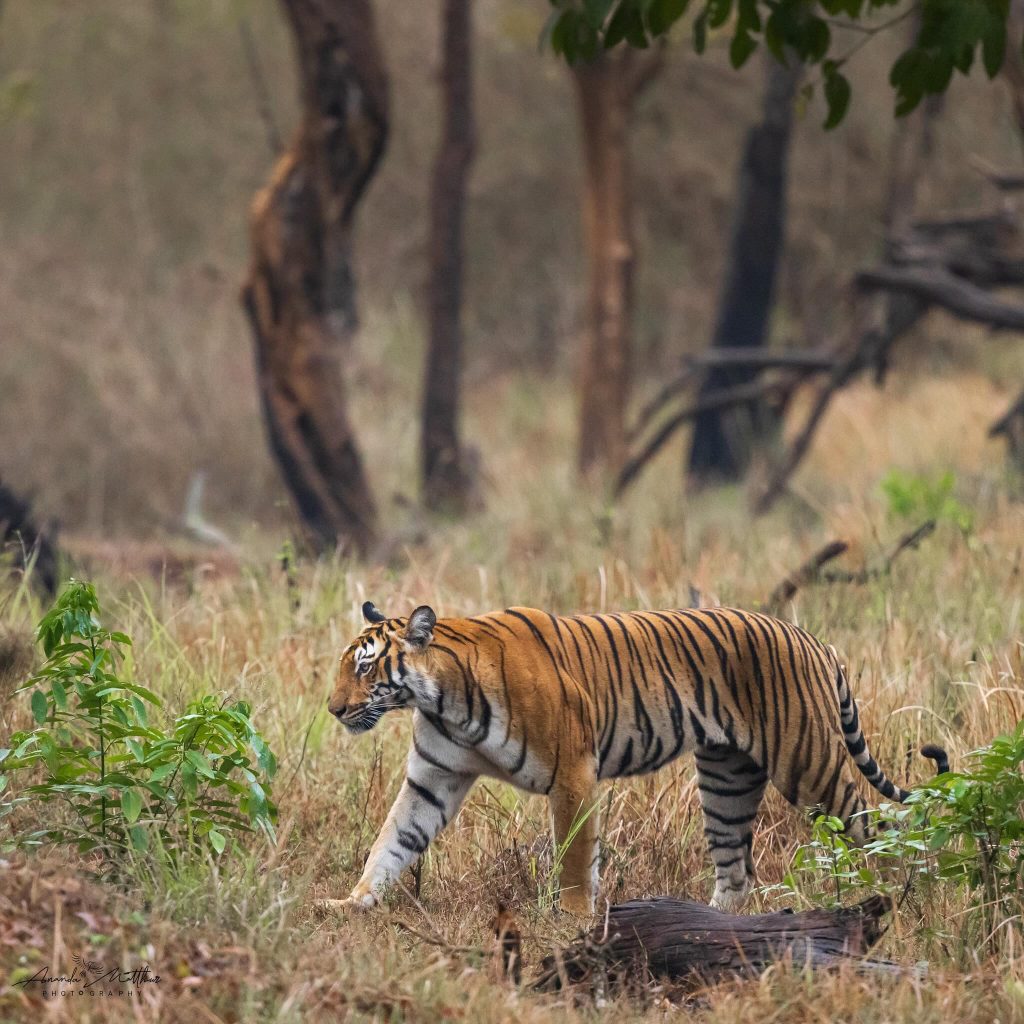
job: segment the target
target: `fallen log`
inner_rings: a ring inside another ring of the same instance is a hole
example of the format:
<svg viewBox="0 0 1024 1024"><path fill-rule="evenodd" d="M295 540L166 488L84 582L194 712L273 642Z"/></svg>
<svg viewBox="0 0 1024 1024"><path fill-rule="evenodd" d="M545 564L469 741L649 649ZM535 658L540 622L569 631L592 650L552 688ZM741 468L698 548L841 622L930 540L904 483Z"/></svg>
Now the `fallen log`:
<svg viewBox="0 0 1024 1024"><path fill-rule="evenodd" d="M628 985L649 976L677 981L710 982L732 976L756 975L772 964L790 958L794 966L826 969L849 963L859 970L894 975L906 974L909 969L889 961L865 958L866 952L884 933L879 919L891 909L891 900L874 895L855 907L794 913L785 911L758 915L732 915L700 903L664 897L633 901L609 907L605 919L571 946L547 957L534 987L542 992L591 981L601 988Z"/></svg>

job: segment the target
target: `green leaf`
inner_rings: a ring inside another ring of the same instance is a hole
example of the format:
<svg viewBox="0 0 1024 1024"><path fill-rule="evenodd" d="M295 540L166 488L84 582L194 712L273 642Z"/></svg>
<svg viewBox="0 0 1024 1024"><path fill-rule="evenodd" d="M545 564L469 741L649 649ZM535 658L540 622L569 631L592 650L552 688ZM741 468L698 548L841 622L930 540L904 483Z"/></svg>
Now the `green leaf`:
<svg viewBox="0 0 1024 1024"><path fill-rule="evenodd" d="M149 846L149 838L147 830L141 826L135 825L128 830L131 844L136 851L145 852Z"/></svg>
<svg viewBox="0 0 1024 1024"><path fill-rule="evenodd" d="M982 43L983 64L989 77L994 78L1002 68L1006 52L1006 21L997 17L992 17L989 29L983 36Z"/></svg>
<svg viewBox="0 0 1024 1024"><path fill-rule="evenodd" d="M654 0L648 12L648 25L652 34L657 37L665 34L671 27L684 14L690 0Z"/></svg>
<svg viewBox="0 0 1024 1024"><path fill-rule="evenodd" d="M152 773L149 781L156 783L161 782L174 772L176 766L171 763L166 763L156 768Z"/></svg>
<svg viewBox="0 0 1024 1024"><path fill-rule="evenodd" d="M600 29L603 25L610 11L616 0L583 0L583 12L587 20L594 29Z"/></svg>
<svg viewBox="0 0 1024 1024"><path fill-rule="evenodd" d="M838 125L844 118L850 103L851 95L851 88L849 82L841 72L834 68L830 70L826 67L824 86L824 93L828 107L828 112L824 125L825 130L830 130Z"/></svg>
<svg viewBox="0 0 1024 1024"><path fill-rule="evenodd" d="M730 62L734 68L740 68L757 48L757 43L752 36L745 32L737 32L733 38L730 47Z"/></svg>
<svg viewBox="0 0 1024 1024"><path fill-rule="evenodd" d="M809 17L804 25L804 40L801 54L808 63L816 64L822 60L828 52L831 42L831 33L828 25L823 19L815 17Z"/></svg>
<svg viewBox="0 0 1024 1024"><path fill-rule="evenodd" d="M58 708L62 710L66 709L67 705L67 694L65 688L59 679L54 678L51 683L51 691L55 702Z"/></svg>
<svg viewBox="0 0 1024 1024"><path fill-rule="evenodd" d="M46 696L42 691L37 689L33 693L31 699L31 707L34 719L40 725L44 723L47 719L49 708L49 703Z"/></svg>
<svg viewBox="0 0 1024 1024"><path fill-rule="evenodd" d="M136 789L127 789L122 793L121 800L121 806L125 819L130 823L136 822L142 810L143 804L142 798Z"/></svg>
<svg viewBox="0 0 1024 1024"><path fill-rule="evenodd" d="M214 830L211 830L208 835L210 843L218 855L222 853L226 844L226 839L222 834Z"/></svg>
<svg viewBox="0 0 1024 1024"><path fill-rule="evenodd" d="M693 30L693 43L695 51L699 54L703 54L705 52L707 40L707 13L706 10L700 13L694 21Z"/></svg>
<svg viewBox="0 0 1024 1024"><path fill-rule="evenodd" d="M204 777L212 779L215 775L208 762L201 752L194 750L187 750L184 755L186 760L193 766L197 773Z"/></svg>
<svg viewBox="0 0 1024 1024"><path fill-rule="evenodd" d="M731 13L733 4L733 0L707 0L706 9L709 24L712 29L720 28L727 22Z"/></svg>

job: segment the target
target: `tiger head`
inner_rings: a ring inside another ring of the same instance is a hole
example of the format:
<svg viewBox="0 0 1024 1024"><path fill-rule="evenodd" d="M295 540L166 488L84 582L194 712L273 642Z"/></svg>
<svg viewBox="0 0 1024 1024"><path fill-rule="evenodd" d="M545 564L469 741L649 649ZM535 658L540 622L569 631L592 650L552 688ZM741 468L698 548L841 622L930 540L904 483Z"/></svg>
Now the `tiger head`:
<svg viewBox="0 0 1024 1024"><path fill-rule="evenodd" d="M432 679L429 649L437 616L429 606L417 607L408 618L387 618L369 601L361 607L367 625L341 655L333 693L328 701L328 710L353 733L365 732L374 727L386 712L407 706L419 699L431 700L436 694L436 685Z"/></svg>

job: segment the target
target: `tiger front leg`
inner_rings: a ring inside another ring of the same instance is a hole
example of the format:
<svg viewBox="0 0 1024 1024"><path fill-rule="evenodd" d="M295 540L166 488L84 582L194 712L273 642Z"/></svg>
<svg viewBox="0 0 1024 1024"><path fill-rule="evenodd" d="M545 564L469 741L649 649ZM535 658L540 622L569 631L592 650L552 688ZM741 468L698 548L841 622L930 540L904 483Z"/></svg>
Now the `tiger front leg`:
<svg viewBox="0 0 1024 1024"><path fill-rule="evenodd" d="M452 773L439 769L413 754L404 783L369 854L361 877L346 900L333 902L345 907L364 909L377 904L381 890L400 876L401 872L423 853L431 841L454 817L475 780L476 775Z"/></svg>
<svg viewBox="0 0 1024 1024"><path fill-rule="evenodd" d="M593 913L599 878L598 817L596 802L596 773L589 769L566 781L558 781L549 795L553 824L553 833L556 846L556 858L560 858L561 872L559 879L559 903L562 910L579 917L590 917Z"/></svg>

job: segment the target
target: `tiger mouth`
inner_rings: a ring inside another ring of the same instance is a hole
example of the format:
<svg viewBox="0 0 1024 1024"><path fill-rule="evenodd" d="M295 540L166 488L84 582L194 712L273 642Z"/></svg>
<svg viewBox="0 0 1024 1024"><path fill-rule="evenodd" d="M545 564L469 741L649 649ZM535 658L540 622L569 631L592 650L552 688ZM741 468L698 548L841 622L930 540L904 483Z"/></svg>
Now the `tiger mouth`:
<svg viewBox="0 0 1024 1024"><path fill-rule="evenodd" d="M342 723L349 732L356 734L367 732L375 726L383 715L383 710L375 707L371 704L366 704L348 713L340 719Z"/></svg>

